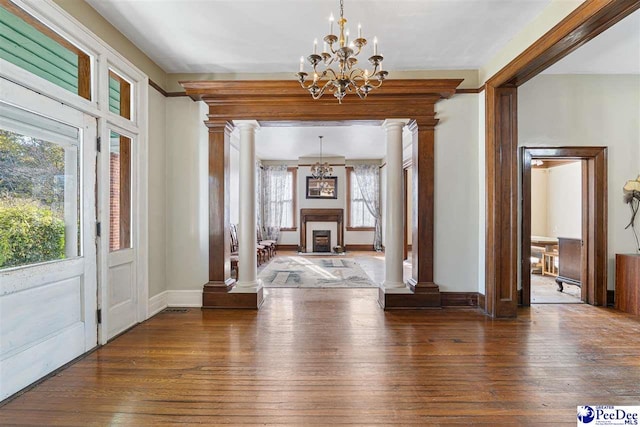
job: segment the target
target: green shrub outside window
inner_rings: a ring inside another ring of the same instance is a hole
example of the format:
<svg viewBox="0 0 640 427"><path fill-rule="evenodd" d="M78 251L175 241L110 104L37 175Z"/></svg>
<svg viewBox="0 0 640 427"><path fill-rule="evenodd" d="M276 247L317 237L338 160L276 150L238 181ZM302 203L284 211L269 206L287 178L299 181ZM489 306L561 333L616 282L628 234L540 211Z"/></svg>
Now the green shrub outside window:
<svg viewBox="0 0 640 427"><path fill-rule="evenodd" d="M40 206L35 201L12 200L12 201L0 199L0 268L7 268L65 258L65 226L62 220L54 216L51 210Z"/></svg>

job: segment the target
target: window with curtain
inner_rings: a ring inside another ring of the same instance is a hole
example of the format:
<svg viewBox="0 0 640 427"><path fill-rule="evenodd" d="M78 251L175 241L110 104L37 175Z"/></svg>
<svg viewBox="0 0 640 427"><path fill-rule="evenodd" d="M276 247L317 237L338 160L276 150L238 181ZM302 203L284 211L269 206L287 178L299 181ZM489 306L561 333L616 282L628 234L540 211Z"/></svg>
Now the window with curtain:
<svg viewBox="0 0 640 427"><path fill-rule="evenodd" d="M296 177L296 169L283 166L265 166L263 172L263 194L264 212L263 221L268 235L279 234L279 229L290 229L295 228L295 207Z"/></svg>
<svg viewBox="0 0 640 427"><path fill-rule="evenodd" d="M371 213L367 206L353 169L349 169L350 193L350 227L357 228L371 228L375 227L375 218Z"/></svg>
<svg viewBox="0 0 640 427"><path fill-rule="evenodd" d="M293 182L293 170L287 170L284 181L283 199L280 201L282 213L282 218L280 222L280 228L294 228L294 211L293 213L294 205Z"/></svg>

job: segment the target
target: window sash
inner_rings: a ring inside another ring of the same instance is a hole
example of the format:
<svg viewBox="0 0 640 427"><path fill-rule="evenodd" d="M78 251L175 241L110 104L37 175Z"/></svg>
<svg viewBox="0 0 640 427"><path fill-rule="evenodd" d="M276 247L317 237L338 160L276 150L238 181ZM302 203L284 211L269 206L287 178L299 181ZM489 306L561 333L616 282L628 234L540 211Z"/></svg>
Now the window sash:
<svg viewBox="0 0 640 427"><path fill-rule="evenodd" d="M282 207L282 218L279 224L265 224L268 226L272 226L276 225L283 229L294 228L295 223L294 220L295 215L294 210L295 203L294 202L294 172L290 170L287 173L287 179L284 185L285 187L286 197L280 202L272 201L267 208L275 212L278 208Z"/></svg>
<svg viewBox="0 0 640 427"><path fill-rule="evenodd" d="M375 217L369 212L357 182L354 170L350 170L350 175L350 226L354 228L368 228L375 227Z"/></svg>

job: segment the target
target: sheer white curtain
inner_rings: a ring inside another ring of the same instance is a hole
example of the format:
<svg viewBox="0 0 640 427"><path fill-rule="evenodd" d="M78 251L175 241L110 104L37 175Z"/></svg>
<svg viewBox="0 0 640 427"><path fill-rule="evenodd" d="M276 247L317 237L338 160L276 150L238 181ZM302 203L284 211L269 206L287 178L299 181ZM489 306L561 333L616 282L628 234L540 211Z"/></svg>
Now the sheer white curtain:
<svg viewBox="0 0 640 427"><path fill-rule="evenodd" d="M262 218L266 235L262 238L273 240L278 240L280 233L280 229L287 224L282 223L289 217L289 213L292 194L292 184L288 170L287 165L280 165L270 166L264 166L262 174L262 190L263 198L262 202L263 214Z"/></svg>
<svg viewBox="0 0 640 427"><path fill-rule="evenodd" d="M256 183L255 187L256 217L257 226L259 230L264 229L264 223L263 219L264 215L263 204L263 191L262 187L263 183L263 168L262 164L260 160L257 160L255 166L255 177Z"/></svg>
<svg viewBox="0 0 640 427"><path fill-rule="evenodd" d="M382 250L382 232L381 221L380 198L379 166L374 164L363 164L359 165L354 165L353 170L363 199L368 210L375 219L374 248L377 251Z"/></svg>

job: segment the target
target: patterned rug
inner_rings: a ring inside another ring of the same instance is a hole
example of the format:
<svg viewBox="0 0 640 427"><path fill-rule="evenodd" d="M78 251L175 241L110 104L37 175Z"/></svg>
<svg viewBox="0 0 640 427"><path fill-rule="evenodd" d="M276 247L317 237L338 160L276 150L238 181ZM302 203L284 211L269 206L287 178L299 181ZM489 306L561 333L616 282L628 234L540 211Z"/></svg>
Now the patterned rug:
<svg viewBox="0 0 640 427"><path fill-rule="evenodd" d="M341 258L323 258L292 256L278 257L271 261L257 277L262 280L264 286L270 288L361 288L378 287L353 259Z"/></svg>

